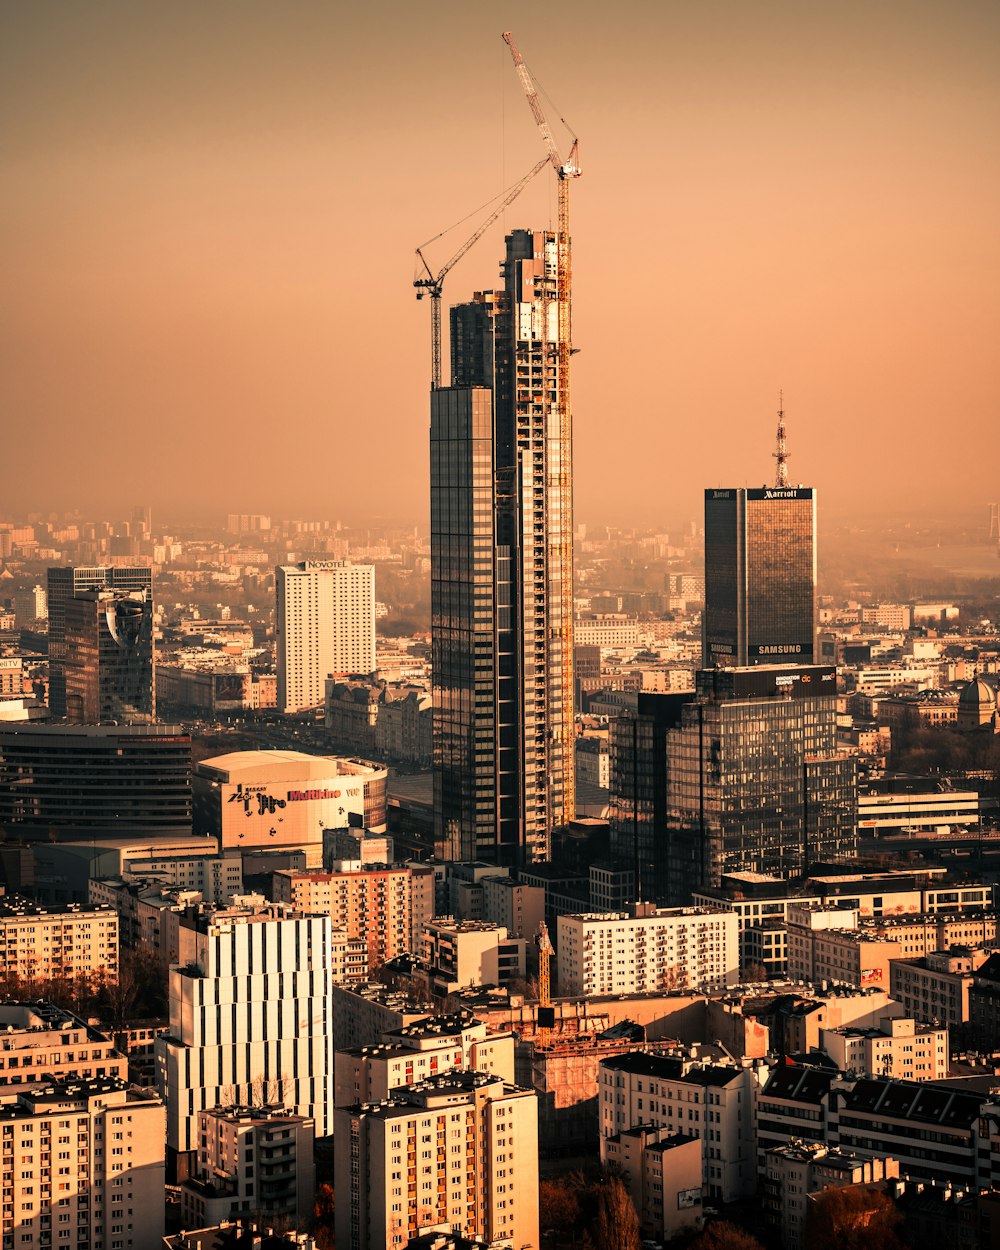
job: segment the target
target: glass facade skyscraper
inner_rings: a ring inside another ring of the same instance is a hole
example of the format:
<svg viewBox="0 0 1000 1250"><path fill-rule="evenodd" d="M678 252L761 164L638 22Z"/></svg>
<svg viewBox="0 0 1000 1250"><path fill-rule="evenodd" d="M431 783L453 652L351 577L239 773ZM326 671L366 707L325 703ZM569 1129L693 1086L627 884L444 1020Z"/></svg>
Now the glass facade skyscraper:
<svg viewBox="0 0 1000 1250"><path fill-rule="evenodd" d="M431 507L432 661L435 691L434 833L441 852L451 858L514 864L547 858L552 831L574 816L573 744L572 493L567 344L561 342L559 290L560 239L556 233L518 230L507 236L500 291L480 293L451 312L452 386L431 392Z"/></svg>
<svg viewBox="0 0 1000 1250"><path fill-rule="evenodd" d="M709 667L787 663L808 664L815 663L816 607L816 491L807 487L764 487L757 489L711 489L705 491L705 605L703 619L703 664Z"/></svg>

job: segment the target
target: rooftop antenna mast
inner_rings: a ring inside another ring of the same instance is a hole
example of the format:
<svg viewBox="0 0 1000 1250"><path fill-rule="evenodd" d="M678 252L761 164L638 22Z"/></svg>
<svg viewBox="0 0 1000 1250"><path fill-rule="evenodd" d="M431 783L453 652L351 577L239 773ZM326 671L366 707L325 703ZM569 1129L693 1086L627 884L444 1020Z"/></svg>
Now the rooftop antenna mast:
<svg viewBox="0 0 1000 1250"><path fill-rule="evenodd" d="M775 488L788 488L787 461L789 457L786 447L786 438L785 421L783 405L783 390L779 390L779 399L778 422L776 436L776 450L772 454L776 462Z"/></svg>

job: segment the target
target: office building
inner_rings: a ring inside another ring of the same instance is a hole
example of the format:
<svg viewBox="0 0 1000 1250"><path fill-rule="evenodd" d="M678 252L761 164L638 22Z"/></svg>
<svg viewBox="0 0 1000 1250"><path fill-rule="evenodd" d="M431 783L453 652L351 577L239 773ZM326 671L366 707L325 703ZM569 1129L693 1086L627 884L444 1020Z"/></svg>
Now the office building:
<svg viewBox="0 0 1000 1250"><path fill-rule="evenodd" d="M331 927L329 917L304 917L277 905L250 904L217 911L206 909L188 912L187 962L171 967L169 983L170 1021L168 1034L157 1041L158 1086L168 1106L167 1147L179 1180L190 1174L190 1153L197 1148L197 1113L222 1105L277 1105L314 1121L318 1137L331 1132L334 1068L330 1011L332 987Z"/></svg>
<svg viewBox="0 0 1000 1250"><path fill-rule="evenodd" d="M533 1091L510 1085L487 1072L449 1071L396 1091L393 1099L336 1109L334 1139L335 1236L338 1250L369 1250L369 1246L400 1250L420 1233L442 1228L495 1245L534 1250L539 1248L537 1099Z"/></svg>
<svg viewBox="0 0 1000 1250"><path fill-rule="evenodd" d="M16 896L0 898L0 949L3 953L0 975L8 985L31 986L51 981L83 981L95 986L118 979L119 917L111 907L70 905L63 908L47 908Z"/></svg>
<svg viewBox="0 0 1000 1250"><path fill-rule="evenodd" d="M667 829L657 855L667 858L658 875L666 881L667 901L686 902L698 886L718 886L726 873L745 871L788 877L803 875L816 861L849 858L856 853L856 760L837 746L836 672L832 667L766 667L706 669L697 674L697 691L679 708L676 722L665 732Z"/></svg>
<svg viewBox="0 0 1000 1250"><path fill-rule="evenodd" d="M36 584L33 588L16 591L13 596L13 606L16 626L34 628L37 622L47 619L47 598L45 588Z"/></svg>
<svg viewBox="0 0 1000 1250"><path fill-rule="evenodd" d="M275 571L276 612L275 617L279 709L290 713L323 706L327 676L369 675L375 672L375 571L373 565L356 565L337 560L307 560L291 566L279 566Z"/></svg>
<svg viewBox="0 0 1000 1250"><path fill-rule="evenodd" d="M79 725L0 725L0 825L12 826L19 837L47 840L82 834L191 833L191 742L189 734L178 725L83 726Z"/></svg>
<svg viewBox="0 0 1000 1250"><path fill-rule="evenodd" d="M374 974L388 961L411 951L412 923L411 871L405 867L392 868L383 866L325 872L321 870L279 871L273 874L272 894L275 902L288 904L301 914L330 916L334 930L341 930L348 938L363 940L366 958L361 980Z"/></svg>
<svg viewBox="0 0 1000 1250"><path fill-rule="evenodd" d="M198 1145L193 1160L193 1175L180 1185L180 1211L182 1227L198 1229L227 1220L255 1218L273 1225L284 1222L293 1227L309 1227L313 1211L316 1188L314 1157L315 1125L310 1118L292 1114L282 1108L225 1106L202 1111L198 1115Z"/></svg>
<svg viewBox="0 0 1000 1250"><path fill-rule="evenodd" d="M66 621L67 605L76 595L94 591L146 592L150 599L152 594L152 569L147 566L102 566L72 567L68 566L47 569L48 636L49 654L49 706L53 719L67 716L65 676L65 663L67 656Z"/></svg>
<svg viewBox="0 0 1000 1250"><path fill-rule="evenodd" d="M59 1080L18 1093L16 1100L0 1102L0 1129L3 1145L3 1250L40 1250L44 1247L87 1247L93 1250L147 1250L162 1243L164 1224L164 1107L151 1094L130 1089L124 1081L111 1076L103 1078Z"/></svg>
<svg viewBox="0 0 1000 1250"><path fill-rule="evenodd" d="M816 659L816 491L806 487L775 486L756 489L710 489L705 491L705 604L703 614L703 662L705 667L763 665L779 663L814 664Z"/></svg>
<svg viewBox="0 0 1000 1250"><path fill-rule="evenodd" d="M569 394L569 274L560 295L560 265L568 265L568 248L555 233L517 230L507 236L502 290L478 293L471 302L451 310L452 386L432 390L430 441L431 488L432 665L434 677L434 801L436 842L448 858L510 864L548 859L552 831L575 817L574 750L572 506L572 442Z"/></svg>
<svg viewBox="0 0 1000 1250"><path fill-rule="evenodd" d="M64 604L62 677L67 721L76 724L148 724L156 721L153 603L149 591L95 590L78 592Z"/></svg>
<svg viewBox="0 0 1000 1250"><path fill-rule="evenodd" d="M635 904L630 913L559 915L557 925L557 982L560 995L592 996L606 994L659 993L688 989L721 990L737 981L739 965L737 917L719 912L700 911L693 908L660 909L651 904Z"/></svg>

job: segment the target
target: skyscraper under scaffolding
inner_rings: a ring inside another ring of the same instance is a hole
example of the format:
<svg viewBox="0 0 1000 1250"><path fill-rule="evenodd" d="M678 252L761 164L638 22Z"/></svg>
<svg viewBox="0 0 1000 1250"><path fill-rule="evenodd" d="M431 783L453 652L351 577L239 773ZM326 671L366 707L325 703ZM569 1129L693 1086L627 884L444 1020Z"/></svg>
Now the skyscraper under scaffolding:
<svg viewBox="0 0 1000 1250"><path fill-rule="evenodd" d="M572 637L572 444L569 399L569 248L557 233L516 230L507 237L501 290L481 293L451 311L452 385L431 391L432 658L435 692L434 733L434 797L436 841L448 857L511 864L547 858L552 832L574 816Z"/></svg>

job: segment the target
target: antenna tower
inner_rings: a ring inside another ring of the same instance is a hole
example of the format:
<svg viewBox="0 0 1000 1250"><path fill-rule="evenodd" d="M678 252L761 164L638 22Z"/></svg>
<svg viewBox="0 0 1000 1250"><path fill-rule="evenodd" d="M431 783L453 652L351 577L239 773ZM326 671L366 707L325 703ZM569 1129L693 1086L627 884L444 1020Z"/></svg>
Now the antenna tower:
<svg viewBox="0 0 1000 1250"><path fill-rule="evenodd" d="M788 486L787 463L789 456L786 447L784 410L783 405L783 391L779 391L779 399L778 422L776 436L776 450L772 455L776 462L775 487L784 489Z"/></svg>

